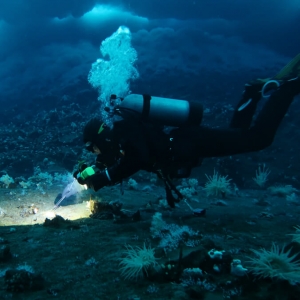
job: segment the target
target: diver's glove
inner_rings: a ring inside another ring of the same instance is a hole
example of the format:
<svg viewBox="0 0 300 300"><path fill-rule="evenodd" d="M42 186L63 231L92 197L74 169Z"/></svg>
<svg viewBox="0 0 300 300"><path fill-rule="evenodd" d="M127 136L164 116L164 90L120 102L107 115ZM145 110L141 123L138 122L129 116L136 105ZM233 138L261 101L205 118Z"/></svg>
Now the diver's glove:
<svg viewBox="0 0 300 300"><path fill-rule="evenodd" d="M80 166L80 169L76 171L73 175L73 176L77 181L79 184L83 185L87 185L88 188L90 188L91 184L91 178L95 173L95 171L93 167L92 166L88 166L85 164L84 164Z"/></svg>

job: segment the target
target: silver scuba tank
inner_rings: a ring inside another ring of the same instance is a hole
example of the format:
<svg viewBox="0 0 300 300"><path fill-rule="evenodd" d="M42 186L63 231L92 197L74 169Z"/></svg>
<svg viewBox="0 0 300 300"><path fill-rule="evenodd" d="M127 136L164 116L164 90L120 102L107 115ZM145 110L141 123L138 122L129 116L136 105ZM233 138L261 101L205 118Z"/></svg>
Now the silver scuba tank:
<svg viewBox="0 0 300 300"><path fill-rule="evenodd" d="M199 102L174 99L135 94L131 94L120 100L121 101L118 106L122 113L127 111L128 113L133 112L140 116L142 121L151 121L158 123L162 125L178 127L181 126L197 126L201 124L203 113L203 106Z"/></svg>

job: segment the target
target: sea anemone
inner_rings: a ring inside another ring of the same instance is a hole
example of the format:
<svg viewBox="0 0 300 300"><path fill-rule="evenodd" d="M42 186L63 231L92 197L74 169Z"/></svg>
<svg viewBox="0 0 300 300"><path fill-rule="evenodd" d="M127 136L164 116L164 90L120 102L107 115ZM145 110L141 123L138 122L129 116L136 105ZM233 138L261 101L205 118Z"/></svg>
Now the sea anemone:
<svg viewBox="0 0 300 300"><path fill-rule="evenodd" d="M293 284L296 282L300 282L300 261L294 259L300 254L297 254L290 256L291 248L286 252L284 247L280 250L278 246L273 243L270 251L266 250L263 248L260 250L252 250L256 255L258 257L254 258L250 257L250 263L253 265L248 268L253 274L261 278L266 278L286 280Z"/></svg>
<svg viewBox="0 0 300 300"><path fill-rule="evenodd" d="M300 245L300 226L295 226L294 228L296 229L296 233L293 234L289 234L293 236L293 241L299 243Z"/></svg>
<svg viewBox="0 0 300 300"><path fill-rule="evenodd" d="M148 275L148 269L152 267L155 268L159 265L158 264L154 255L156 251L150 245L147 249L145 242L143 248L136 246L134 249L131 245L126 246L126 250L123 253L125 257L121 259L120 266L121 274L127 279L136 279L144 274L144 275Z"/></svg>
<svg viewBox="0 0 300 300"><path fill-rule="evenodd" d="M214 172L213 176L208 176L210 175L205 174L208 180L205 184L204 190L206 191L208 197L209 196L213 196L217 197L220 196L224 196L229 193L230 193L230 183L231 179L227 179L228 176L225 176L219 175L219 173L214 170Z"/></svg>

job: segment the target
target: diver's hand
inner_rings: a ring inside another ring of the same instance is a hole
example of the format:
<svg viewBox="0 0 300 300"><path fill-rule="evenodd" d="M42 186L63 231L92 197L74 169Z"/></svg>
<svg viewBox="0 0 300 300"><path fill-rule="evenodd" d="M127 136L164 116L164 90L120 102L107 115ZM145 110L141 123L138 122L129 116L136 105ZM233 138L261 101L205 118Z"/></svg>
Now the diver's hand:
<svg viewBox="0 0 300 300"><path fill-rule="evenodd" d="M77 171L73 173L73 176L74 178L79 184L84 185L86 184L84 179L80 176L82 174L80 174L81 172L77 170Z"/></svg>
<svg viewBox="0 0 300 300"><path fill-rule="evenodd" d="M84 164L80 164L78 170L77 170L73 173L73 177L78 181L78 179L80 175L80 173L84 171L88 166L86 163L82 163Z"/></svg>
<svg viewBox="0 0 300 300"><path fill-rule="evenodd" d="M76 178L77 182L82 185L84 185L88 188L93 189L95 192L104 187L108 185L109 185L109 183L105 174L101 172L90 176L85 179L84 179L81 177L80 176Z"/></svg>
<svg viewBox="0 0 300 300"><path fill-rule="evenodd" d="M77 177L77 182L81 185L89 185L87 184L88 182L87 178L85 181L83 178L79 177L78 179Z"/></svg>
<svg viewBox="0 0 300 300"><path fill-rule="evenodd" d="M87 187L90 187L91 185L91 178L94 174L95 176L95 172L93 168L94 167L84 167L86 168L81 168L81 170L76 170L78 171L74 172L73 176L77 181L79 184L83 185L87 185Z"/></svg>
<svg viewBox="0 0 300 300"><path fill-rule="evenodd" d="M94 175L91 176L85 179L83 179L80 175L76 177L75 178L76 174L80 174L80 172L75 172L73 175L77 182L81 185L85 186L86 188L90 188L94 189L93 184Z"/></svg>

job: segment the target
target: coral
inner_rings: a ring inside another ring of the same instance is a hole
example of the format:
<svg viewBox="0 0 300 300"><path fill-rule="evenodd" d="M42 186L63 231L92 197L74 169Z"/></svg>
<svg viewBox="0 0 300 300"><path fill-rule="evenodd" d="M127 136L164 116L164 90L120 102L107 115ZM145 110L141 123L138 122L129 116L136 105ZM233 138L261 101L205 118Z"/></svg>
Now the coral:
<svg viewBox="0 0 300 300"><path fill-rule="evenodd" d="M93 257L89 258L89 259L85 261L85 265L87 266L94 267L98 265L98 261Z"/></svg>
<svg viewBox="0 0 300 300"><path fill-rule="evenodd" d="M19 183L22 188L27 189L31 186L32 183L28 181L29 182L21 181Z"/></svg>
<svg viewBox="0 0 300 300"><path fill-rule="evenodd" d="M33 273L31 274L35 273L33 268L25 263L22 265L18 265L16 269L16 270L20 271L23 270L29 273Z"/></svg>
<svg viewBox="0 0 300 300"><path fill-rule="evenodd" d="M194 178L193 178L188 179L188 181L184 178L182 181L181 185L180 192L184 197L188 199L193 198L191 197L197 193L196 190L198 186L198 180Z"/></svg>
<svg viewBox="0 0 300 300"><path fill-rule="evenodd" d="M138 190L138 185L136 181L137 180L135 180L131 178L128 180L128 185L129 189L134 190Z"/></svg>
<svg viewBox="0 0 300 300"><path fill-rule="evenodd" d="M145 242L143 248L138 247L138 246L134 248L130 245L126 246L126 251L124 251L125 257L121 259L120 266L121 274L127 279L136 279L144 274L148 275L148 268L157 268L158 264L154 255L156 251L150 245L147 249Z"/></svg>
<svg viewBox="0 0 300 300"><path fill-rule="evenodd" d="M51 186L53 183L53 177L50 173L46 172L42 172L40 167L38 166L34 168L34 175L28 178L28 179L31 183L36 184L41 183L41 182L46 184L49 186Z"/></svg>
<svg viewBox="0 0 300 300"><path fill-rule="evenodd" d="M248 270L249 269L244 268L241 263L241 260L237 259L233 259L233 261L231 263L231 274L237 276L241 277L246 275Z"/></svg>
<svg viewBox="0 0 300 300"><path fill-rule="evenodd" d="M194 178L190 178L189 180L188 178L188 184L190 187L197 188L198 184L198 180Z"/></svg>
<svg viewBox="0 0 300 300"><path fill-rule="evenodd" d="M14 179L7 174L3 175L0 178L0 182L2 182L5 186L7 189L10 185L10 184L14 183Z"/></svg>
<svg viewBox="0 0 300 300"><path fill-rule="evenodd" d="M178 248L178 247L181 242L185 244L186 246L193 247L197 245L198 241L193 238L198 237L199 232L194 230L187 226L186 225L180 226L176 224L166 224L163 230L165 232L161 232L160 236L161 240L159 243L158 247L163 248L165 252L172 251ZM191 236L193 239L189 239Z"/></svg>
<svg viewBox="0 0 300 300"><path fill-rule="evenodd" d="M194 239L188 239L191 237L198 237L198 231L193 230L187 226L181 226L174 224L167 224L162 218L162 213L157 212L153 215L150 230L152 238L159 238L161 239L159 243L158 247L164 249L164 251L171 251L177 249L180 243L184 243L187 247L194 247L199 244L199 240Z"/></svg>
<svg viewBox="0 0 300 300"><path fill-rule="evenodd" d="M213 259L222 260L223 254L225 252L224 250L220 251L215 249L211 249L208 253L208 254L212 260Z"/></svg>
<svg viewBox="0 0 300 300"><path fill-rule="evenodd" d="M250 257L251 266L249 266L249 270L255 275L262 278L266 278L286 280L293 284L296 282L300 282L300 261L295 261L297 254L290 256L291 249L285 252L285 246L280 250L278 245L273 244L269 251L262 248L260 251L256 250L251 250L258 256L255 258Z"/></svg>
<svg viewBox="0 0 300 300"><path fill-rule="evenodd" d="M162 218L162 214L158 212L157 212L153 215L150 230L151 234L153 238L160 237L161 235L161 231L165 228L167 224L166 223Z"/></svg>
<svg viewBox="0 0 300 300"><path fill-rule="evenodd" d="M195 187L184 187L186 188L180 189L180 193L186 198L188 199L192 198L193 194L197 193L195 192L197 191L193 188Z"/></svg>

